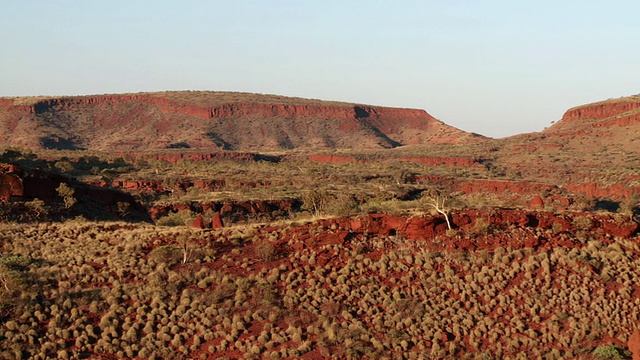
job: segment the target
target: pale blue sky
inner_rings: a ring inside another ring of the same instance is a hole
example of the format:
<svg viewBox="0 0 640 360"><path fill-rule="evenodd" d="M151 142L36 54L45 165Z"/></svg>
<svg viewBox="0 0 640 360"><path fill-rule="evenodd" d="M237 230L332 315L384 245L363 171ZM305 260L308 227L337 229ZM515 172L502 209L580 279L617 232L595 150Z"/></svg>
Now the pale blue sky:
<svg viewBox="0 0 640 360"><path fill-rule="evenodd" d="M463 0L419 1L415 0L231 1L153 1L149 0L105 1L57 1L0 0L0 96L47 95L76 95L171 90L216 90L255 92L400 107L422 108L449 125L490 136L499 137L540 130L559 119L567 108L585 103L640 93L640 1L549 1Z"/></svg>

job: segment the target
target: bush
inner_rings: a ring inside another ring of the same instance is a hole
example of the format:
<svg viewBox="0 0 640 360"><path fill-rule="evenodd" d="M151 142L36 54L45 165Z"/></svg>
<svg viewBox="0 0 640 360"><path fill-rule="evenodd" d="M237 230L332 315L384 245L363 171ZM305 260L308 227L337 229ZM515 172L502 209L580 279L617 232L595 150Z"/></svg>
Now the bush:
<svg viewBox="0 0 640 360"><path fill-rule="evenodd" d="M588 230L591 228L592 224L592 219L588 217L584 216L580 216L575 218L574 218L572 222L576 229L581 230Z"/></svg>
<svg viewBox="0 0 640 360"><path fill-rule="evenodd" d="M55 168L64 173L73 171L75 168L73 164L72 164L68 161L59 161L54 164L54 166Z"/></svg>
<svg viewBox="0 0 640 360"><path fill-rule="evenodd" d="M255 256L259 259L263 261L272 261L276 259L277 253L275 245L266 239L262 239L255 244L254 250Z"/></svg>
<svg viewBox="0 0 640 360"><path fill-rule="evenodd" d="M149 258L157 263L164 263L170 266L176 264L182 260L183 254L183 250L173 246L161 246L152 250L149 254Z"/></svg>
<svg viewBox="0 0 640 360"><path fill-rule="evenodd" d="M156 225L161 226L183 226L191 224L195 218L195 214L191 211L179 211L181 212L170 213L156 220Z"/></svg>
<svg viewBox="0 0 640 360"><path fill-rule="evenodd" d="M484 219L479 217L475 221L473 226L471 230L472 234L478 236L483 236L488 234L490 230L491 224Z"/></svg>
<svg viewBox="0 0 640 360"><path fill-rule="evenodd" d="M60 184L56 189L57 194L63 199L64 207L67 209L69 209L75 205L77 201L76 198L72 195L74 195L75 191L72 187L65 183L60 183Z"/></svg>
<svg viewBox="0 0 640 360"><path fill-rule="evenodd" d="M640 202L638 195L633 194L635 195L630 196L624 200L625 201L620 202L618 211L622 214L628 216L629 216L630 220L633 220L634 213Z"/></svg>
<svg viewBox="0 0 640 360"><path fill-rule="evenodd" d="M331 195L325 190L316 190L318 189L305 192L302 197L303 204L301 209L310 211L314 216L318 216L322 215L325 211L331 199Z"/></svg>
<svg viewBox="0 0 640 360"><path fill-rule="evenodd" d="M31 201L25 202L25 205L28 211L32 218L36 220L40 220L47 217L49 213L49 210L44 201L37 198Z"/></svg>
<svg viewBox="0 0 640 360"><path fill-rule="evenodd" d="M624 359L626 358L622 351L614 346L610 345L601 345L596 348L592 353L593 356L599 359Z"/></svg>
<svg viewBox="0 0 640 360"><path fill-rule="evenodd" d="M333 215L338 216L344 217L353 215L359 212L360 208L359 204L355 198L355 197L350 194L339 194L335 199L331 199L326 206L327 212Z"/></svg>

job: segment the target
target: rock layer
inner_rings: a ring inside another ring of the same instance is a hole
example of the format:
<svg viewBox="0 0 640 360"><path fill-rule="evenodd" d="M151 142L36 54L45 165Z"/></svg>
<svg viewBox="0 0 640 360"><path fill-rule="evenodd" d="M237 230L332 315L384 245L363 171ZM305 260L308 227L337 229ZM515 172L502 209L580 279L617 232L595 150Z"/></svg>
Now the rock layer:
<svg viewBox="0 0 640 360"><path fill-rule="evenodd" d="M435 119L424 110L392 108L301 99L240 94L232 98L226 93L204 92L175 92L52 98L3 98L0 104L0 138L8 145L32 148L79 149L118 151L178 148L219 149L229 150L248 149L275 150L299 148L352 148L356 145L362 148L388 148L409 144L436 143L455 143L469 139L481 138L449 126Z"/></svg>

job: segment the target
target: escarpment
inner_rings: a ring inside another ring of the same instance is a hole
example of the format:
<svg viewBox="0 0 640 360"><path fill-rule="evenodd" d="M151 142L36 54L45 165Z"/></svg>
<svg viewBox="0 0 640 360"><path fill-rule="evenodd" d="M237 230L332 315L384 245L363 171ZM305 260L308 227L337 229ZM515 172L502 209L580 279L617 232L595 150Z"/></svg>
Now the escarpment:
<svg viewBox="0 0 640 360"><path fill-rule="evenodd" d="M424 110L393 108L262 95L207 92L170 92L156 93L64 97L0 98L0 137L7 145L38 149L83 149L109 151L138 151L179 148L233 150L279 150L303 148L391 148L403 145L430 143L454 143L477 137L436 120Z"/></svg>

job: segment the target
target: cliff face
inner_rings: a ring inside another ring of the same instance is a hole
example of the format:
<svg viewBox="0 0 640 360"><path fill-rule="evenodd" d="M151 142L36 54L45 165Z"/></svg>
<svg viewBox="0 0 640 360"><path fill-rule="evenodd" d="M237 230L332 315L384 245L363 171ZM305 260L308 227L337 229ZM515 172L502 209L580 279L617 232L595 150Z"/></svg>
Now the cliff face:
<svg viewBox="0 0 640 360"><path fill-rule="evenodd" d="M208 93L211 107L206 101L190 99L191 92L179 93L158 93L55 98L33 98L0 99L0 136L7 145L43 148L75 149L80 148L118 151L172 148L216 148L228 150L250 149L269 150L300 148L355 148L388 148L403 145L429 142L452 143L474 138L470 134L446 125L432 117L423 110L390 108L295 99L279 98L280 103L272 103L256 95L244 102L241 96L228 103L216 100L216 93Z"/></svg>
<svg viewBox="0 0 640 360"><path fill-rule="evenodd" d="M620 115L640 108L640 101L622 101L618 102L610 102L590 104L570 109L563 114L563 120L568 121L579 119L604 119Z"/></svg>
<svg viewBox="0 0 640 360"><path fill-rule="evenodd" d="M560 121L545 132L574 130L579 134L591 129L605 128L615 126L628 126L640 124L640 96L635 96L627 97L578 106L567 110Z"/></svg>

